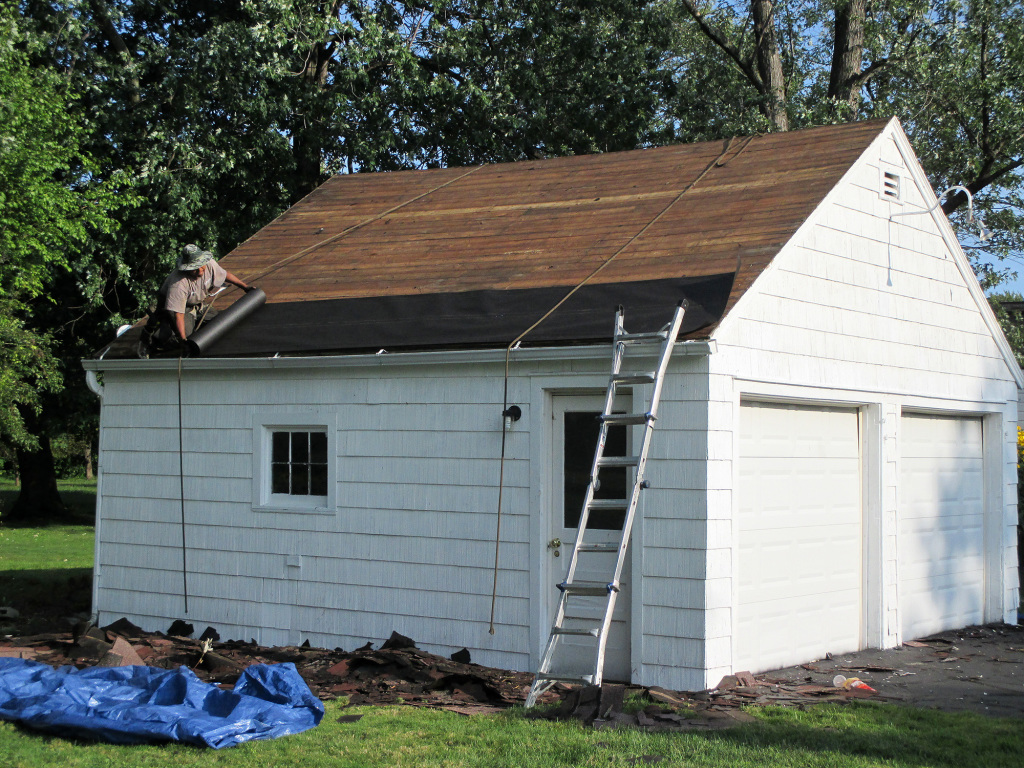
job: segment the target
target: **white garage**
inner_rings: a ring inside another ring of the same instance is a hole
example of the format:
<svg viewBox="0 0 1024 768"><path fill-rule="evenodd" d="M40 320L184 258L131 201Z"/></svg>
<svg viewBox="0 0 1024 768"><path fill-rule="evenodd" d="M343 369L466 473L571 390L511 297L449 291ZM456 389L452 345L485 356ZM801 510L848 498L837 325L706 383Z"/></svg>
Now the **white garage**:
<svg viewBox="0 0 1024 768"><path fill-rule="evenodd" d="M738 537L738 581L735 668L762 671L836 653L858 650L862 645L863 563L862 482L859 413L855 408L814 407L764 402L743 402L740 417Z"/></svg>
<svg viewBox="0 0 1024 768"><path fill-rule="evenodd" d="M901 498L899 508L899 594L901 635L906 640L944 630L983 622L985 585L983 424L982 419L906 413L901 418Z"/></svg>
<svg viewBox="0 0 1024 768"><path fill-rule="evenodd" d="M625 576L606 676L678 690L705 690L740 670L763 671L862 648L886 648L942 628L1016 618L1018 594L1015 436L1024 375L898 121L839 125L717 142L486 166L336 176L224 258L222 265L265 290L268 304L195 358L137 359L138 326L84 363L102 400L94 605L99 623L125 617L144 628L163 629L175 618L260 643L355 647L398 631L440 654L466 648L480 664L536 670L577 520L565 514L567 491L591 483L592 443L581 449L583 471L564 463L595 406L580 399L607 387L614 308L624 304L629 331L657 330L685 297L688 324L666 374ZM327 436L327 496L272 492L273 452L263 448L281 432ZM187 425L181 460L165 461Z"/></svg>

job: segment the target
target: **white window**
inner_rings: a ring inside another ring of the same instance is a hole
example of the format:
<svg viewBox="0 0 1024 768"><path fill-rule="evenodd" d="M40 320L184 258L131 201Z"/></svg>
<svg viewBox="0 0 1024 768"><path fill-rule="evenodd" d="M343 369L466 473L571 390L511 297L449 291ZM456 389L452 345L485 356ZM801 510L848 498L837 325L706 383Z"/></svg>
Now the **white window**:
<svg viewBox="0 0 1024 768"><path fill-rule="evenodd" d="M335 505L334 499L335 427L333 416L325 419L310 419L305 414L278 414L274 415L258 415L254 422L254 506L257 511L309 512L327 514L333 513Z"/></svg>
<svg viewBox="0 0 1024 768"><path fill-rule="evenodd" d="M271 433L271 495L305 496L326 498L328 482L327 473L327 430L274 429Z"/></svg>

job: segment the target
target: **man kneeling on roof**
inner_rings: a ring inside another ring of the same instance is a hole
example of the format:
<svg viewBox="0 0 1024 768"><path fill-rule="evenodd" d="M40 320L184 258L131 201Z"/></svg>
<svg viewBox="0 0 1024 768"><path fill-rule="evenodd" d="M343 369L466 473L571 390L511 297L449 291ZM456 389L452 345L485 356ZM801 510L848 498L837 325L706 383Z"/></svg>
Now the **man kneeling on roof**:
<svg viewBox="0 0 1024 768"><path fill-rule="evenodd" d="M151 313L144 330L139 352L140 357L147 357L150 351L169 351L181 348L182 344L200 324L213 318L218 311L203 305L204 300L227 282L248 292L254 289L219 265L211 252L202 250L192 243L185 246L177 261L176 269L166 278L157 294L156 308Z"/></svg>

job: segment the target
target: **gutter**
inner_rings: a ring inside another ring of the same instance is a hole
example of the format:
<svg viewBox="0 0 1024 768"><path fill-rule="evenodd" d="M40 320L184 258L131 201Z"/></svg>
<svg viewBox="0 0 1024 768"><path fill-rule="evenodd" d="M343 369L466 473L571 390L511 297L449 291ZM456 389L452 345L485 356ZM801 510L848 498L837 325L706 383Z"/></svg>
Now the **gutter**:
<svg viewBox="0 0 1024 768"><path fill-rule="evenodd" d="M83 366L86 371L85 379L88 387L102 402L103 396L103 387L98 378L97 372L100 368L95 368L84 365L86 361L83 361Z"/></svg>
<svg viewBox="0 0 1024 768"><path fill-rule="evenodd" d="M187 358L187 367L192 370L268 370L354 368L411 365L490 363L505 365L505 348L495 349L456 350L419 352L388 352L384 350L375 354L237 358L219 358L213 357ZM605 343L583 346L522 348L512 351L516 362L561 360L605 359L609 356L611 341ZM88 374L106 370L133 371L178 370L179 358L158 359L86 359L81 362ZM672 356L707 356L717 352L717 344L715 340L678 341ZM99 395L102 391L102 384L98 393L90 383L90 388Z"/></svg>

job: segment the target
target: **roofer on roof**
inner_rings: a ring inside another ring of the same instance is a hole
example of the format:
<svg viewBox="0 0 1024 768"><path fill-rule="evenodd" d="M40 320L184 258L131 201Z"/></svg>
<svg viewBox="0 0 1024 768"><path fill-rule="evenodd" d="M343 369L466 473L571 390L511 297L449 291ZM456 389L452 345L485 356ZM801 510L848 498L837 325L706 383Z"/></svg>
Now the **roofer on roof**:
<svg viewBox="0 0 1024 768"><path fill-rule="evenodd" d="M151 349L159 351L177 347L189 337L200 323L216 315L216 310L202 305L205 300L226 282L237 286L247 292L254 289L220 266L209 251L205 251L193 244L187 244L177 260L176 269L167 277L158 292L155 310L151 313L145 329L139 351L140 357L147 357Z"/></svg>

